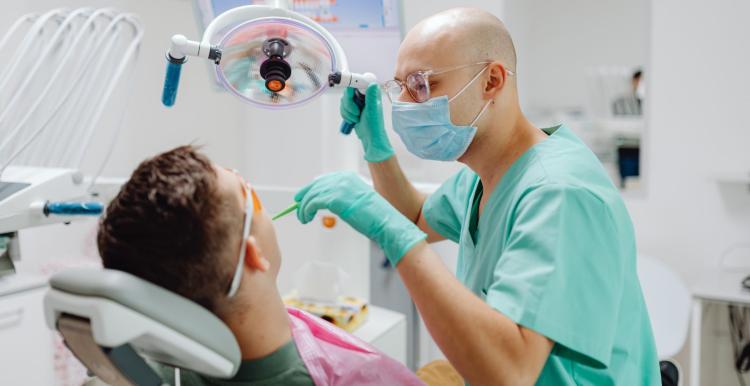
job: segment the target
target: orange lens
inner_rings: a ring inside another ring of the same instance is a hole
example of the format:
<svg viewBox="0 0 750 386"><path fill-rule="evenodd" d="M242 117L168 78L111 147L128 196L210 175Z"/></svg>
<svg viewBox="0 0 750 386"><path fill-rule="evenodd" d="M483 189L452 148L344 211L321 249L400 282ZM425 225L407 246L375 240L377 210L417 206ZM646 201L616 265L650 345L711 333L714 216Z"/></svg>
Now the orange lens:
<svg viewBox="0 0 750 386"><path fill-rule="evenodd" d="M324 227L330 229L336 226L336 217L332 216L323 216L322 219L322 223Z"/></svg>
<svg viewBox="0 0 750 386"><path fill-rule="evenodd" d="M284 85L281 81L277 80L272 80L267 83L267 87L270 91L277 92L281 91L284 87Z"/></svg>
<svg viewBox="0 0 750 386"><path fill-rule="evenodd" d="M256 193L254 189L250 188L251 195L253 200L254 212L257 213L263 210L263 208L261 202Z"/></svg>

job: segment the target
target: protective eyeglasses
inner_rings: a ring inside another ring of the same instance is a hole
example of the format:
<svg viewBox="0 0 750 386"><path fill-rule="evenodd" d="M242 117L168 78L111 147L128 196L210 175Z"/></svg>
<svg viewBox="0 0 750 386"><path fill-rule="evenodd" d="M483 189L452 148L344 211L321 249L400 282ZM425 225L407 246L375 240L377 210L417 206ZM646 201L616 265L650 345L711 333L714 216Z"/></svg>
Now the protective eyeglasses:
<svg viewBox="0 0 750 386"><path fill-rule="evenodd" d="M444 69L432 70L422 70L416 71L407 75L404 81L397 79L393 79L386 82L383 86L383 88L391 103L398 101L404 90L405 89L414 101L418 103L423 103L431 98L429 77L483 64L487 65L494 62L488 61L478 62ZM514 75L513 71L506 69L508 75ZM480 71L475 77L482 73Z"/></svg>
<svg viewBox="0 0 750 386"><path fill-rule="evenodd" d="M246 182L236 170L232 169L227 169L235 174L241 182L242 192L245 202L245 212L243 220L243 226L240 252L238 261L228 293L228 297L233 297L236 293L240 285L245 257L247 248L244 241L250 236L253 214L262 210L262 205L257 195L251 185Z"/></svg>

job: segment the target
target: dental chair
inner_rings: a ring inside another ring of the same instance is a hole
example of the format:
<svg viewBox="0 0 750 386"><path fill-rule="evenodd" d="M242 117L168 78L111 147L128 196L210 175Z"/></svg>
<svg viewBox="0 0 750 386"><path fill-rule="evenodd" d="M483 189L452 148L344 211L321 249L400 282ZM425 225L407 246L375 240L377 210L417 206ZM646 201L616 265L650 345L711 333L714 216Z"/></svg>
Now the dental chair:
<svg viewBox="0 0 750 386"><path fill-rule="evenodd" d="M218 317L197 304L158 286L124 272L105 269L70 269L54 275L50 280L50 289L44 300L45 316L48 327L59 331L66 345L91 373L107 384L114 386L158 386L167 385L149 365L147 360L167 365L176 368L175 386L179 386L179 369L186 369L211 377L224 379L232 377L238 370L241 360L240 349L231 331Z"/></svg>

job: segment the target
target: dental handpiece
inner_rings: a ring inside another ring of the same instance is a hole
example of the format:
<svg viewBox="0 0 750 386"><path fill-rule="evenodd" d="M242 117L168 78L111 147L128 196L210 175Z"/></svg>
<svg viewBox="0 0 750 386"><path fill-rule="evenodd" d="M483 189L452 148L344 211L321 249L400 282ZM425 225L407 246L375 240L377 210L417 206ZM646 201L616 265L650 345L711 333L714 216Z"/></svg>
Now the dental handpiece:
<svg viewBox="0 0 750 386"><path fill-rule="evenodd" d="M75 215L84 216L98 216L104 211L104 205L99 202L48 202L43 206L42 211L45 216L55 215L60 216L71 216Z"/></svg>

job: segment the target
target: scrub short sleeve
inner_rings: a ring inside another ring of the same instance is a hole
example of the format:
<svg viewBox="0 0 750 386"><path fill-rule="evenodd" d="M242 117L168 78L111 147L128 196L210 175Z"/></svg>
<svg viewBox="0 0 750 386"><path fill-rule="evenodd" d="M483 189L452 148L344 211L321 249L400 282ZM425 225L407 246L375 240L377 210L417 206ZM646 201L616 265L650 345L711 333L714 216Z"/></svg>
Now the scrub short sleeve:
<svg viewBox="0 0 750 386"><path fill-rule="evenodd" d="M472 193L477 180L477 176L467 168L463 168L446 181L432 194L426 200L422 209L422 214L429 225L437 232L444 237L457 243L459 242L461 231L471 198Z"/></svg>
<svg viewBox="0 0 750 386"><path fill-rule="evenodd" d="M615 339L615 330L623 284L623 262L626 257L621 250L614 220L607 206L589 191L582 188L560 185L546 185L525 191L512 214L512 228L494 270L492 281L487 293L487 303L519 324L542 334L555 342L558 355L568 356L572 360L600 368L608 366Z"/></svg>

